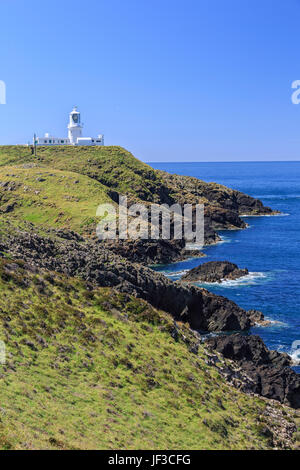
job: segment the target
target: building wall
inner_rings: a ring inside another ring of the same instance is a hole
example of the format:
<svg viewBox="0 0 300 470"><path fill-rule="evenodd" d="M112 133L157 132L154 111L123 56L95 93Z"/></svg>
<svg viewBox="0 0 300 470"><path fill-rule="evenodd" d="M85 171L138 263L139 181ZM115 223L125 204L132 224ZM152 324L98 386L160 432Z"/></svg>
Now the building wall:
<svg viewBox="0 0 300 470"><path fill-rule="evenodd" d="M101 139L100 137L94 138L93 137L89 138L81 138L77 139L77 145L97 146L101 146L104 145L104 140L102 135Z"/></svg>
<svg viewBox="0 0 300 470"><path fill-rule="evenodd" d="M72 144L77 142L77 139L81 137L82 135L82 129L80 126L72 127L69 126L68 129L68 137L70 141Z"/></svg>
<svg viewBox="0 0 300 470"><path fill-rule="evenodd" d="M70 145L70 143L69 139L65 138L46 137L42 138L37 138L37 145L46 145L50 146L57 145Z"/></svg>
<svg viewBox="0 0 300 470"><path fill-rule="evenodd" d="M69 139L65 138L56 138L52 137L46 138L47 137L41 138L37 138L37 145L47 146L68 145L72 145L95 146L103 146L104 144L104 139L102 135L102 138L96 137L98 138L79 138L76 143L72 144Z"/></svg>

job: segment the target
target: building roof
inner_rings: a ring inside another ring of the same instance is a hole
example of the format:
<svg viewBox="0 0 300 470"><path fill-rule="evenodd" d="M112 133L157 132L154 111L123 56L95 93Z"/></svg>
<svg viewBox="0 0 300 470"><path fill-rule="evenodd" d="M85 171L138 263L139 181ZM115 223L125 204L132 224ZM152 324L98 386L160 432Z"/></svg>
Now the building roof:
<svg viewBox="0 0 300 470"><path fill-rule="evenodd" d="M74 106L74 107L70 114L79 114L81 113L77 110L77 106Z"/></svg>

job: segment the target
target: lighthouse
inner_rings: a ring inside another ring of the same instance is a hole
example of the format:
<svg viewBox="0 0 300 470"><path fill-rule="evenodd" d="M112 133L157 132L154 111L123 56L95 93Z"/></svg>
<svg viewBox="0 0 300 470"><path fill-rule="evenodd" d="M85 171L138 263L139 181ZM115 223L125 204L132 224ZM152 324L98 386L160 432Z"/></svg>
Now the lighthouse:
<svg viewBox="0 0 300 470"><path fill-rule="evenodd" d="M77 144L77 139L82 137L82 129L80 112L79 112L75 106L69 115L68 134L68 138L71 144Z"/></svg>
<svg viewBox="0 0 300 470"><path fill-rule="evenodd" d="M40 137L34 138L34 145L45 145L47 146L60 145L91 146L104 146L104 138L103 134L100 134L96 137L82 137L82 132L83 126L81 122L81 117L80 113L75 106L69 115L68 132L68 137L57 138L52 136L48 133L45 134L44 137Z"/></svg>

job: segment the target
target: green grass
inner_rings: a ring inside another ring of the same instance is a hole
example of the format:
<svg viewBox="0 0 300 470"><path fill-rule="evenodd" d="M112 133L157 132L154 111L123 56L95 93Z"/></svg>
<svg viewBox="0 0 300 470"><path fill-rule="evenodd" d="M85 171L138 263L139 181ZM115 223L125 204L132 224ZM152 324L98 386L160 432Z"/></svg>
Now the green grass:
<svg viewBox="0 0 300 470"><path fill-rule="evenodd" d="M49 170L42 168L14 168L8 166L0 168L0 183L9 183L11 190L6 190L0 187L0 213L5 211L8 206L13 206L9 213L5 213L5 219L17 222L21 221L30 222L48 228L59 228L72 229L80 233L95 229L97 219L96 212L98 205L104 203L113 203L107 192L107 188L97 181L85 176L72 172L53 169Z"/></svg>
<svg viewBox="0 0 300 470"><path fill-rule="evenodd" d="M82 234L90 234L95 231L97 221L96 210L100 203L114 203L118 201L118 194L128 194L129 203L136 201L159 202L161 198L162 184L157 172L134 157L127 151L120 147L99 147L95 148L83 147L39 147L37 159L32 155L29 147L23 146L0 146L0 183L13 181L14 185L11 192L0 186L0 215L5 213L5 219L20 227L29 222L42 229L56 228L71 229ZM10 212L6 211L7 205L11 207Z"/></svg>
<svg viewBox="0 0 300 470"><path fill-rule="evenodd" d="M28 175L32 174L31 185L33 198L21 190L18 195L19 199L25 199L13 209L17 219L21 224L25 221L47 227L71 228L82 233L94 231L96 225L95 216L96 206L102 202L118 202L118 194L127 195L129 205L134 202L153 203L204 203L212 212L227 199L231 200L233 191L223 186L205 182L189 177L175 176L170 178L167 173L157 171L134 157L131 153L124 149L116 146L104 147L75 147L71 146L43 147L37 147L37 157L33 156L29 147L23 146L0 146L0 182L5 178L5 174L13 174L17 173L20 180L25 186ZM56 174L56 178L48 176L47 180L39 185L33 177L40 173L44 175L48 172ZM80 179L80 184L75 188L71 181L76 178ZM90 200L85 199L85 205L83 199L87 195ZM0 197L3 192L0 185ZM235 227L229 224L230 229ZM22 210L17 209L22 205Z"/></svg>
<svg viewBox="0 0 300 470"><path fill-rule="evenodd" d="M6 342L7 364L0 367L0 448L5 449L251 449L266 449L272 446L263 432L266 401L248 396L229 386L214 368L205 365L206 352L201 347L198 355L190 353L182 334L192 343L194 338L186 325L179 325L182 333L177 343L171 336L173 321L167 314L155 310L145 302L103 287L93 289L82 281L54 274L36 275L23 269L22 263L8 267L10 260L1 260L0 265L0 339Z"/></svg>
<svg viewBox="0 0 300 470"><path fill-rule="evenodd" d="M157 173L148 165L135 158L131 153L121 147L113 146L91 148L87 147L75 147L71 146L65 147L38 147L37 154L38 158L36 160L31 154L30 148L23 146L0 146L0 166L14 165L18 165L26 163L36 163L40 166L70 171L87 176L96 180L108 187L113 191L123 194L130 194L143 200L157 202L160 200L161 180Z"/></svg>
<svg viewBox="0 0 300 470"><path fill-rule="evenodd" d="M273 446L264 432L266 401L246 395L229 386L218 373L217 368L206 365L207 354L201 346L198 355L189 353L189 343L196 340L186 325L180 324L180 341L172 339L173 322L170 316L154 309L145 302L119 293L111 289L96 288L80 280L49 273L33 274L19 262L9 267L10 259L8 254L0 262L0 340L6 341L7 363L0 366L0 449L267 449ZM0 184L10 183L0 187L0 237L6 232L29 227L42 230L64 228L88 235L95 229L97 205L115 200L116 193L127 194L134 200L159 202L171 192L183 194L186 200L196 197L190 187L169 189L164 186L160 174L119 147L40 147L36 161L27 146L0 147Z"/></svg>

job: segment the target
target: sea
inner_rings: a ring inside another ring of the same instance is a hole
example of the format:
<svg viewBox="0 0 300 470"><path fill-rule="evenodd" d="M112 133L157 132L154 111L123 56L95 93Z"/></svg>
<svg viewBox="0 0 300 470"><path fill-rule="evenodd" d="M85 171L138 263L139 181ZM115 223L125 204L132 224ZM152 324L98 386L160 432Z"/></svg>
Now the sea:
<svg viewBox="0 0 300 470"><path fill-rule="evenodd" d="M300 162L220 162L149 163L152 167L172 173L196 177L207 182L216 182L258 198L266 205L281 212L278 216L243 217L249 226L246 230L220 231L221 242L212 246L204 247L205 258L193 258L180 262L160 266L156 268L173 280L177 280L187 271L205 262L213 260L227 260L235 263L242 268L248 268L249 275L234 281L225 281L220 284L210 283L197 284L215 293L229 298L245 309L256 309L262 311L271 322L269 326L257 326L252 328L250 333L260 335L269 348L290 354L294 362L294 369L300 374Z"/></svg>

